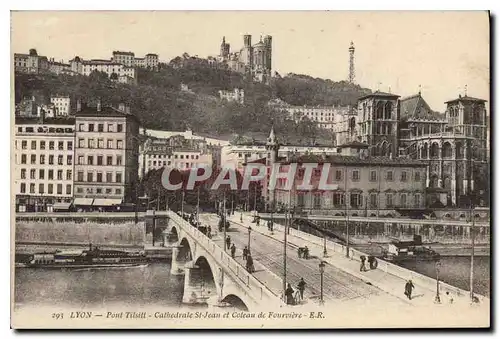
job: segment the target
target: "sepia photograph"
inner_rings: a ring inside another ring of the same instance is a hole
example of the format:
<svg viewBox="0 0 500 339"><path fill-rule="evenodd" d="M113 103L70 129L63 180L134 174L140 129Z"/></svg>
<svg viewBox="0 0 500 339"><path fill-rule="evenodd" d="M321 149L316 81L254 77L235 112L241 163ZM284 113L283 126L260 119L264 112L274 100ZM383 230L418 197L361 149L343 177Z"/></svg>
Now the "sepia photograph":
<svg viewBox="0 0 500 339"><path fill-rule="evenodd" d="M16 329L136 328L177 329L409 329L490 328L491 261L490 60L490 12L480 11L31 11L11 11L10 74L11 328Z"/></svg>

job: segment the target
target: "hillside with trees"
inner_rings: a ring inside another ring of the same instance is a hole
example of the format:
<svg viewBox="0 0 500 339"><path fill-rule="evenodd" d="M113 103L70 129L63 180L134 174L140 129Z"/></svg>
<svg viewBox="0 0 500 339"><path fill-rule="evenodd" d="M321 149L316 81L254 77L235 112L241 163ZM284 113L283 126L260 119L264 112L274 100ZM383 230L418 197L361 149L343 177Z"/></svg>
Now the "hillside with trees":
<svg viewBox="0 0 500 339"><path fill-rule="evenodd" d="M122 102L130 107L130 111L138 117L146 128L164 130L183 130L190 128L195 132L216 135L268 134L273 124L277 133L305 143L313 143L319 140L328 141L331 137L328 132L320 130L311 122L306 120L298 123L292 120L286 112L267 106L269 99L278 98L295 105L346 105L355 103L356 98L370 91L358 86L329 80L317 79L308 76L292 74L282 77L274 77L269 85L250 81L241 74L208 65L207 60L185 55L174 59L168 64L161 64L158 71L137 69L137 85L117 83L104 73L94 72L89 76L78 76L47 74L33 75L20 73L15 75L15 100L17 104L25 96L37 95L48 101L51 95L58 94L70 95L73 106L78 98L88 103L99 97L103 105L117 105ZM241 88L245 90L245 103L224 102L218 99L218 90ZM181 84L188 86L189 90L181 90Z"/></svg>

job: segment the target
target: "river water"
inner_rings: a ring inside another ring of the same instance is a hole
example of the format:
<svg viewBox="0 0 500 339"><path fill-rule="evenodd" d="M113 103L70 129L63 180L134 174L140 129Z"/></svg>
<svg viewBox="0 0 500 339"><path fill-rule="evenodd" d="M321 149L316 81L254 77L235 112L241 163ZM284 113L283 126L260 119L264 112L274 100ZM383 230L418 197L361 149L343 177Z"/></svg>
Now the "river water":
<svg viewBox="0 0 500 339"><path fill-rule="evenodd" d="M470 257L464 256L440 256L439 276L440 280L460 288L468 291L470 284L470 267L471 261ZM490 297L490 256L476 256L474 260L474 292L484 296ZM430 261L422 261L420 262L407 262L400 265L404 267L433 278L436 278L436 266L434 262Z"/></svg>
<svg viewBox="0 0 500 339"><path fill-rule="evenodd" d="M170 263L156 263L145 267L114 269L51 270L24 268L17 268L15 274L15 296L16 308L38 305L43 306L51 305L81 307L100 307L126 303L134 307L146 306L179 307L182 301L184 277L170 274ZM468 291L469 281L470 258L466 257L441 257L440 278L444 281ZM475 292L489 297L490 283L490 257L476 257L475 264ZM406 267L434 278L436 273L434 262L420 262L416 264L406 263Z"/></svg>

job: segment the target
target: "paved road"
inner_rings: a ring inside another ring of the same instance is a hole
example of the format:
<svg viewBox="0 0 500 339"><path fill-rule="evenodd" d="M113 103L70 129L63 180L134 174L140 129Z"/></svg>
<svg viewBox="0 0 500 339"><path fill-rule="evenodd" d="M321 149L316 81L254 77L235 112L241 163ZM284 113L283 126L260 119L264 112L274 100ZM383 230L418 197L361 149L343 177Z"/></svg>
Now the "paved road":
<svg viewBox="0 0 500 339"><path fill-rule="evenodd" d="M345 272L331 265L327 264L325 268L323 293L325 300L332 300L336 302L350 302L363 303L377 299L385 303L392 302L399 304L406 304L399 299L392 296L377 288L366 283L360 279ZM319 263L322 254L311 252L310 260L299 259L297 255L297 244L289 244L287 248L287 280L295 288L302 276L307 284L305 299L313 299L317 301L320 293L320 284ZM273 281L273 287L281 291L283 272L283 251L284 243L254 230L251 234L251 250L253 258L257 262L256 270L260 271L260 266L272 273L278 282ZM246 228L236 223L231 223L231 228L226 232L237 247L237 260L243 262L240 258L242 248L248 244L248 232ZM210 224L216 231L219 218L215 215L201 214L200 221L205 224ZM222 242L223 234L219 234L214 237L215 242ZM266 226L259 226L260 230L267 230Z"/></svg>

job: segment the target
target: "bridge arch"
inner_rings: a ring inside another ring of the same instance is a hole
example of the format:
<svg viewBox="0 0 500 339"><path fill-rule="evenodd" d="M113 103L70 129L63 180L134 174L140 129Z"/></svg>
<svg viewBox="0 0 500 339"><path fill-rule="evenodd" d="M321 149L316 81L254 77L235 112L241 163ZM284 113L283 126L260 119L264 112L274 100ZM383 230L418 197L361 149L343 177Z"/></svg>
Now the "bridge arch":
<svg viewBox="0 0 500 339"><path fill-rule="evenodd" d="M169 235L169 241L174 242L178 242L179 240L179 234L177 229L174 225L170 230Z"/></svg>
<svg viewBox="0 0 500 339"><path fill-rule="evenodd" d="M241 298L234 294L227 294L222 300L223 303L227 303L231 305L234 308L243 311L249 311L248 307L245 303Z"/></svg>
<svg viewBox="0 0 500 339"><path fill-rule="evenodd" d="M193 262L193 266L189 273L190 275L189 280L192 288L190 298L197 298L197 303L208 303L208 299L219 296L220 295L218 286L217 271L213 268L217 267L210 263L206 256L200 256L195 260Z"/></svg>
<svg viewBox="0 0 500 339"><path fill-rule="evenodd" d="M177 256L177 260L187 262L192 260L193 256L193 252L191 248L191 246L188 239L184 237L182 239L179 244L179 251Z"/></svg>

